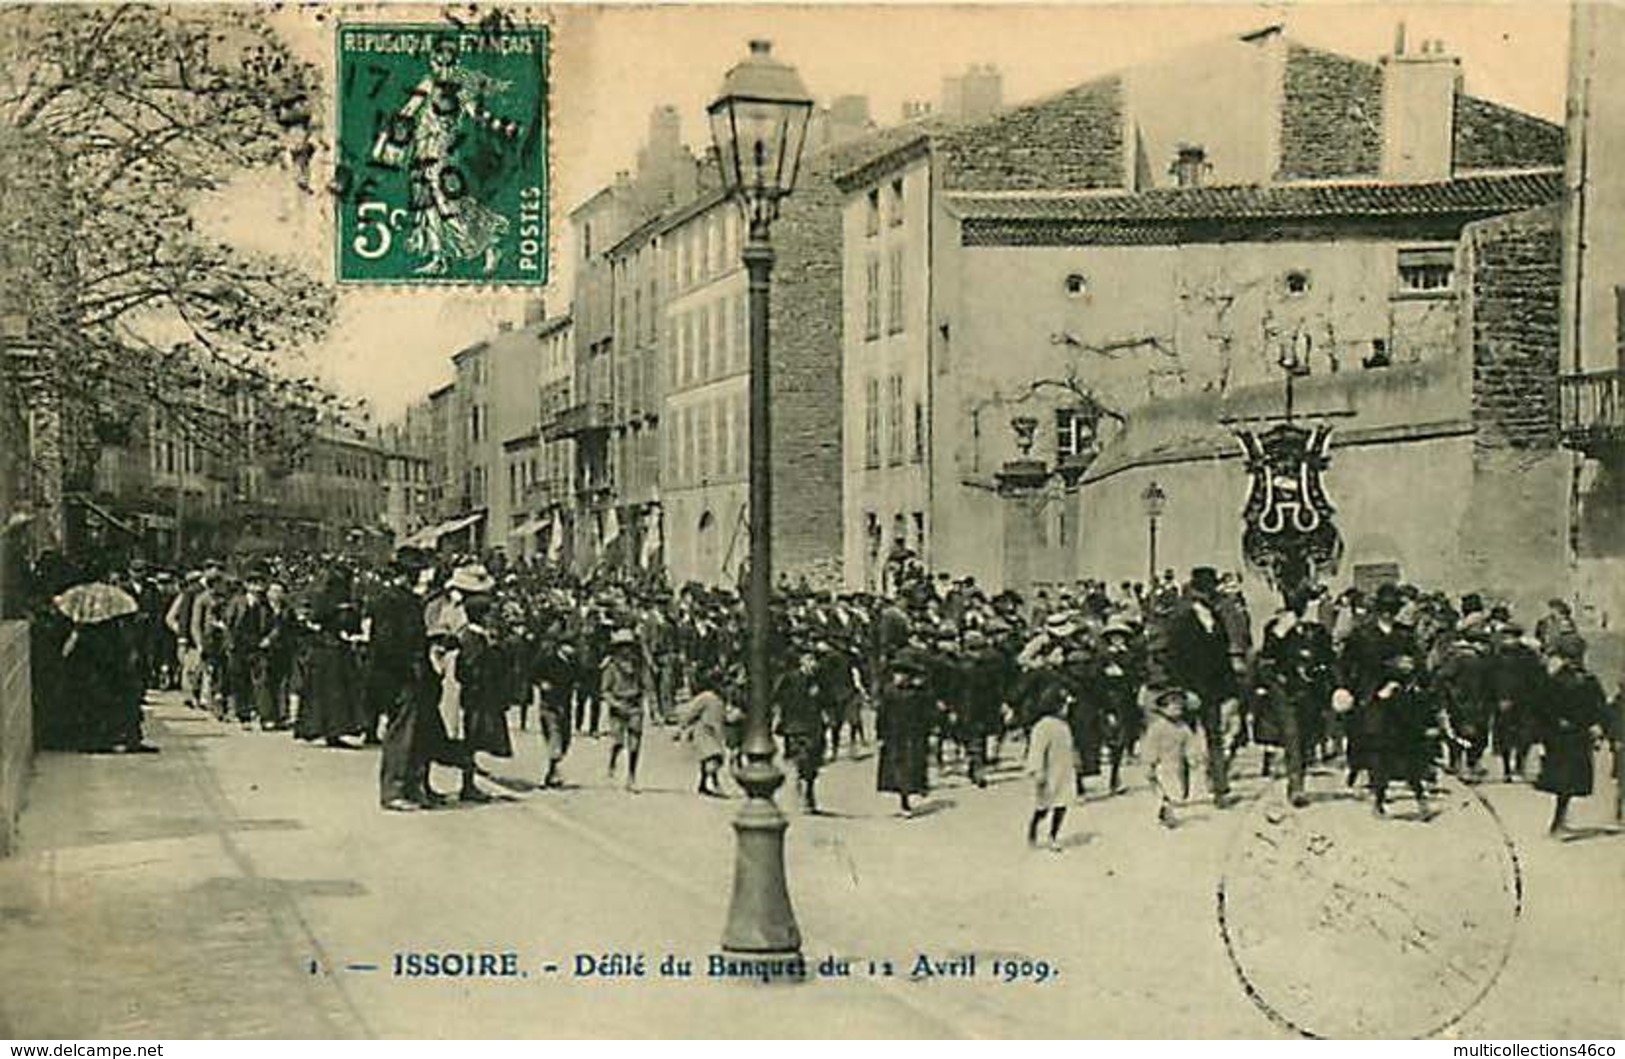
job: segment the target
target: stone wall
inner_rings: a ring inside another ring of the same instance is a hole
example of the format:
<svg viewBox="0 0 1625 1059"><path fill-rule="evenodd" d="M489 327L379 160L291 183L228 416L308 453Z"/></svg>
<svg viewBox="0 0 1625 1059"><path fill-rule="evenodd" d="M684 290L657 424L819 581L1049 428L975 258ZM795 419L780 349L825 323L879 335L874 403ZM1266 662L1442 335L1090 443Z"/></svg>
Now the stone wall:
<svg viewBox="0 0 1625 1059"><path fill-rule="evenodd" d="M842 271L841 198L831 178L829 152L807 157L794 194L787 199L772 234L776 257L771 312L774 562L775 574L825 579L824 568L839 563L842 546Z"/></svg>
<svg viewBox="0 0 1625 1059"><path fill-rule="evenodd" d="M1279 179L1308 179L1376 175L1382 164L1383 92L1382 75L1379 67L1329 52L1293 44L1289 46L1284 74Z"/></svg>
<svg viewBox="0 0 1625 1059"><path fill-rule="evenodd" d="M33 754L32 700L29 658L29 627L25 621L0 621L0 858L7 855L15 848L17 820L22 808Z"/></svg>
<svg viewBox="0 0 1625 1059"><path fill-rule="evenodd" d="M945 160L945 187L950 190L986 190L1120 188L1127 185L1122 81L1114 75L1091 82L1009 112L993 120L942 136L939 148Z"/></svg>
<svg viewBox="0 0 1625 1059"><path fill-rule="evenodd" d="M1552 449L1558 442L1558 362L1560 346L1561 242L1559 207L1543 207L1469 225L1464 234L1469 292L1469 341L1474 374L1473 409L1481 449Z"/></svg>

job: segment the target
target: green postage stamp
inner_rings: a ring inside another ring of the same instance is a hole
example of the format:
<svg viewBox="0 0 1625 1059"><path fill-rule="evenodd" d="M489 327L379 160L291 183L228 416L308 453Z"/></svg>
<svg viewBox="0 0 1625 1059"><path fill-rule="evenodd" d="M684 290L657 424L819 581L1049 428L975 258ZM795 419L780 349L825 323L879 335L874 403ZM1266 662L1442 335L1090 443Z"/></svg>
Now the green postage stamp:
<svg viewBox="0 0 1625 1059"><path fill-rule="evenodd" d="M541 26L422 24L346 25L338 30L337 276L339 281L394 284L451 283L539 286L546 282L548 249L548 28Z"/></svg>

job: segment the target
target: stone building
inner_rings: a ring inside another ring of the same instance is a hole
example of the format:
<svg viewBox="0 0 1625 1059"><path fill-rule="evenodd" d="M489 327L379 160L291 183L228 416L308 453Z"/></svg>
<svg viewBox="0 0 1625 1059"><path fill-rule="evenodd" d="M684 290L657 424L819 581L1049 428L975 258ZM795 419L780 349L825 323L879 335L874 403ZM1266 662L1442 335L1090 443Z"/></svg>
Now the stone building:
<svg viewBox="0 0 1625 1059"><path fill-rule="evenodd" d="M1529 599L1549 590L1560 520L1551 515L1555 355L1511 351L1493 332L1518 320L1546 325L1556 258L1549 208L1561 196L1562 129L1460 91L1460 66L1434 41L1369 63L1306 47L1270 28L1096 80L974 125L921 125L843 163L847 492L844 557L848 584L873 583L886 538L901 538L933 567L1020 589L1087 576L1144 581L1150 539L1141 496L1154 480L1166 494L1158 566L1242 568L1240 513L1247 485L1233 426L1265 424L1285 414L1286 364L1293 362L1294 415L1336 425L1329 485L1346 548L1340 581L1402 578ZM1529 292L1511 293L1493 264L1505 254ZM886 205L902 190L901 229L889 235ZM1249 575L1249 591L1265 606L1263 581ZM1520 479L1508 469L1522 463L1538 472ZM904 313L895 334L888 302Z"/></svg>
<svg viewBox="0 0 1625 1059"><path fill-rule="evenodd" d="M1578 4L1573 9L1569 89L1567 183L1561 347L1563 440L1577 459L1571 478L1571 536L1575 596L1589 625L1618 627L1625 610L1625 426L1625 249L1617 235L1625 226L1625 9L1612 4Z"/></svg>

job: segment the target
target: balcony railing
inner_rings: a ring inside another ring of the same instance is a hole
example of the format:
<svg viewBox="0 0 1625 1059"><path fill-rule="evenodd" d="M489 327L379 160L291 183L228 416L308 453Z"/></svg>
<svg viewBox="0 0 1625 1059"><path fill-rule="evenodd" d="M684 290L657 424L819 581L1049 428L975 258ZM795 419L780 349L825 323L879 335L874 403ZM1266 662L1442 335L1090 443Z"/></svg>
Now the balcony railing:
<svg viewBox="0 0 1625 1059"><path fill-rule="evenodd" d="M563 410L543 430L544 439L549 441L579 436L596 431L608 430L612 422L613 410L610 402L593 400L580 403Z"/></svg>
<svg viewBox="0 0 1625 1059"><path fill-rule="evenodd" d="M1583 451L1591 451L1599 447L1625 444L1625 403L1622 399L1622 392L1625 388L1625 370L1613 369L1564 376L1561 383L1561 420L1563 441L1571 447Z"/></svg>

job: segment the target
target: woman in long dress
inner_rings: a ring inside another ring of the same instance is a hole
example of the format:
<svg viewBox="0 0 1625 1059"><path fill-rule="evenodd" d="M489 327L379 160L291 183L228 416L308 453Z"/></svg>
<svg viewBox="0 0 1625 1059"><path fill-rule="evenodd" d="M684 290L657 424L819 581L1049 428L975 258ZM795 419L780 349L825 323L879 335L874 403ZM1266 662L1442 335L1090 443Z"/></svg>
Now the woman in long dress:
<svg viewBox="0 0 1625 1059"><path fill-rule="evenodd" d="M459 800L470 802L488 801L490 796L478 789L474 779L476 771L475 753L484 753L503 758L513 757L513 750L506 717L507 699L505 661L486 623L492 611L492 601L486 595L474 595L464 600L463 609L468 622L457 635L458 648L455 661L455 676L460 689L463 729L462 783Z"/></svg>
<svg viewBox="0 0 1625 1059"><path fill-rule="evenodd" d="M877 726L881 746L878 765L877 790L899 795L900 811L905 816L912 815L911 797L928 792L927 762L929 730L934 703L927 687L927 668L917 650L904 648L893 661L889 671L890 684L883 692Z"/></svg>
<svg viewBox="0 0 1625 1059"><path fill-rule="evenodd" d="M300 708L295 728L295 737L307 741L323 740L328 747L355 749L344 737L361 735L366 727L357 647L362 633L362 614L353 601L350 578L341 569L329 572L313 603L304 646L305 660Z"/></svg>

